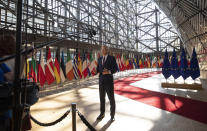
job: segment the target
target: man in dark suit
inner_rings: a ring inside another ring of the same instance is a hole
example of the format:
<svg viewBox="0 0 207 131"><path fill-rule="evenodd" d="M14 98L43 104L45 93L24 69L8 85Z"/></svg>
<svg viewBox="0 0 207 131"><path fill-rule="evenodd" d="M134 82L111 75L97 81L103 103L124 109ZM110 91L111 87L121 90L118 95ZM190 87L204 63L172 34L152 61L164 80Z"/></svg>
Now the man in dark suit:
<svg viewBox="0 0 207 131"><path fill-rule="evenodd" d="M99 73L99 87L100 105L100 114L97 118L97 120L100 120L104 118L105 114L105 95L107 94L108 97L110 102L111 120L112 121L114 121L115 110L115 106L114 89L113 74L118 70L115 58L113 56L109 55L108 54L108 50L107 46L103 45L101 48L102 56L98 60L97 73Z"/></svg>

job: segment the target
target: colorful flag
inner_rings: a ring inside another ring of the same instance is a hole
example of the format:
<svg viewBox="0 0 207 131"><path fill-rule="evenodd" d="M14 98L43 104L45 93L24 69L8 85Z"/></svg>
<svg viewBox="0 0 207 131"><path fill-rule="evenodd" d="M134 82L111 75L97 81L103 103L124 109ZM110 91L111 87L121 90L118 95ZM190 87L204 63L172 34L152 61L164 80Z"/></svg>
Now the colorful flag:
<svg viewBox="0 0 207 131"><path fill-rule="evenodd" d="M148 66L147 56L146 58L145 56L144 64L144 68L147 68Z"/></svg>
<svg viewBox="0 0 207 131"><path fill-rule="evenodd" d="M121 71L127 70L126 69L126 67L124 57L122 53L122 56L120 56L121 69Z"/></svg>
<svg viewBox="0 0 207 131"><path fill-rule="evenodd" d="M77 72L78 70L78 75L81 80L82 78L82 61L80 57L80 53L78 53L77 65L78 69Z"/></svg>
<svg viewBox="0 0 207 131"><path fill-rule="evenodd" d="M195 47L194 47L192 55L190 62L191 76L193 80L194 80L200 76L200 70L198 61L197 56L195 49Z"/></svg>
<svg viewBox="0 0 207 131"><path fill-rule="evenodd" d="M180 72L178 64L178 60L176 54L175 49L174 47L173 54L171 60L171 73L174 78L175 79L176 79L180 76Z"/></svg>
<svg viewBox="0 0 207 131"><path fill-rule="evenodd" d="M69 50L67 50L67 62L71 60L71 55Z"/></svg>
<svg viewBox="0 0 207 131"><path fill-rule="evenodd" d="M164 61L162 68L162 73L165 78L166 79L167 79L171 76L171 72L170 63L168 57L168 53L166 48L165 54Z"/></svg>
<svg viewBox="0 0 207 131"><path fill-rule="evenodd" d="M67 58L66 69L66 73L67 77L69 80L73 80L74 79L73 66L73 62L70 56L70 53L67 53Z"/></svg>
<svg viewBox="0 0 207 131"><path fill-rule="evenodd" d="M186 50L182 49L181 58L180 71L180 73L184 80L189 77L190 73L189 75L188 66L188 65L186 57L185 51Z"/></svg>
<svg viewBox="0 0 207 131"><path fill-rule="evenodd" d="M29 75L30 71L29 73L30 66L28 58L27 61L27 69L26 69L27 71L26 72L28 80L30 77ZM24 67L26 68L26 66Z"/></svg>
<svg viewBox="0 0 207 131"><path fill-rule="evenodd" d="M90 62L94 61L93 60L93 55L91 51L90 56Z"/></svg>
<svg viewBox="0 0 207 131"><path fill-rule="evenodd" d="M143 67L142 60L140 57L139 62L139 66L141 70Z"/></svg>
<svg viewBox="0 0 207 131"><path fill-rule="evenodd" d="M129 69L133 69L133 65L131 57L129 60Z"/></svg>
<svg viewBox="0 0 207 131"><path fill-rule="evenodd" d="M30 74L31 72L31 77L33 81L33 82L37 82L37 75L36 62L33 56L32 56L31 69Z"/></svg>
<svg viewBox="0 0 207 131"><path fill-rule="evenodd" d="M161 67L160 66L160 58L161 57L157 56L157 68L163 68ZM168 60L169 62L169 57Z"/></svg>
<svg viewBox="0 0 207 131"><path fill-rule="evenodd" d="M94 61L95 59L95 64L98 65L98 57L96 52L95 54L95 58Z"/></svg>
<svg viewBox="0 0 207 131"><path fill-rule="evenodd" d="M135 69L133 65L133 58L131 58L129 62L130 62L130 69Z"/></svg>
<svg viewBox="0 0 207 131"><path fill-rule="evenodd" d="M44 65L45 67L44 62L43 56L43 52L41 49L40 54L38 68L38 78L41 86L43 86L46 80L45 72L45 68Z"/></svg>
<svg viewBox="0 0 207 131"><path fill-rule="evenodd" d="M127 64L126 66L127 60L127 59L125 55L124 54L123 59L125 67L126 70L127 68Z"/></svg>
<svg viewBox="0 0 207 131"><path fill-rule="evenodd" d="M57 84L60 83L61 79L60 81L60 68L59 63L57 59L57 57L55 58L54 67L54 72Z"/></svg>
<svg viewBox="0 0 207 131"><path fill-rule="evenodd" d="M47 63L45 69L46 78L48 85L49 85L55 81L55 77L53 69L53 64L51 54L50 48L49 47L47 58Z"/></svg>
<svg viewBox="0 0 207 131"><path fill-rule="evenodd" d="M118 59L119 59L118 63L119 61L119 65L117 66L120 66L120 71L124 71L125 70L125 66L124 62L123 55L121 56L120 54Z"/></svg>
<svg viewBox="0 0 207 131"><path fill-rule="evenodd" d="M93 60L90 65L89 68L90 71L92 76L96 75L96 70L97 64L96 60Z"/></svg>
<svg viewBox="0 0 207 131"><path fill-rule="evenodd" d="M64 59L64 54L62 50L61 62L59 63L61 64L60 67L60 76L61 82L64 82L65 80L65 75L63 70L65 70Z"/></svg>
<svg viewBox="0 0 207 131"><path fill-rule="evenodd" d="M88 69L87 60L84 52L83 60L82 73L82 74L85 79L88 75Z"/></svg>
<svg viewBox="0 0 207 131"><path fill-rule="evenodd" d="M150 55L150 67L152 68L153 67L152 63L153 57L154 56Z"/></svg>
<svg viewBox="0 0 207 131"><path fill-rule="evenodd" d="M30 72L29 68L30 70L29 65L29 60L27 59L26 63L24 65L23 71L24 71L22 75L22 77L27 78L25 79L30 79Z"/></svg>
<svg viewBox="0 0 207 131"><path fill-rule="evenodd" d="M126 61L126 64L125 64L128 71L130 68L130 64L128 58Z"/></svg>
<svg viewBox="0 0 207 131"><path fill-rule="evenodd" d="M121 62L122 71L126 70L126 67L124 63L125 63L124 56L122 53Z"/></svg>
<svg viewBox="0 0 207 131"><path fill-rule="evenodd" d="M152 61L152 67L155 68L157 67L157 57L153 56Z"/></svg>
<svg viewBox="0 0 207 131"><path fill-rule="evenodd" d="M121 71L121 65L120 61L118 57L118 56L117 54L116 59L117 67L118 71Z"/></svg>
<svg viewBox="0 0 207 131"><path fill-rule="evenodd" d="M88 52L87 59L87 64L88 76L91 76L91 71L90 73L89 67L91 63L92 52L90 55Z"/></svg>
<svg viewBox="0 0 207 131"><path fill-rule="evenodd" d="M78 64L77 60L76 55L74 55L73 66L73 71L74 77L76 80L79 79L78 71L78 67L77 62Z"/></svg>
<svg viewBox="0 0 207 131"><path fill-rule="evenodd" d="M136 58L135 58L131 60L133 60L133 68L135 69L139 68L137 67Z"/></svg>
<svg viewBox="0 0 207 131"><path fill-rule="evenodd" d="M160 56L159 67L161 68L163 65L163 58L164 57Z"/></svg>
<svg viewBox="0 0 207 131"><path fill-rule="evenodd" d="M139 65L139 59L137 54L136 58L136 62L138 70L140 68Z"/></svg>
<svg viewBox="0 0 207 131"><path fill-rule="evenodd" d="M147 56L147 67L150 68L151 66L150 58L151 57Z"/></svg>
<svg viewBox="0 0 207 131"><path fill-rule="evenodd" d="M61 63L61 68L65 77L66 77L65 65L64 56L64 52L62 50Z"/></svg>

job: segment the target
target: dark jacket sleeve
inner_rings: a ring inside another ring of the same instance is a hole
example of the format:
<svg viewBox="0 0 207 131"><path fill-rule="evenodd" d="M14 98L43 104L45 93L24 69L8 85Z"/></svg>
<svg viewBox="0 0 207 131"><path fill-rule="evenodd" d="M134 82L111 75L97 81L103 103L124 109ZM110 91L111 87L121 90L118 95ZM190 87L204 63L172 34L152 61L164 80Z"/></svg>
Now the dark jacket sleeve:
<svg viewBox="0 0 207 131"><path fill-rule="evenodd" d="M116 67L118 67L116 61L114 57L112 55L112 69L111 73L113 74L117 72L118 68Z"/></svg>

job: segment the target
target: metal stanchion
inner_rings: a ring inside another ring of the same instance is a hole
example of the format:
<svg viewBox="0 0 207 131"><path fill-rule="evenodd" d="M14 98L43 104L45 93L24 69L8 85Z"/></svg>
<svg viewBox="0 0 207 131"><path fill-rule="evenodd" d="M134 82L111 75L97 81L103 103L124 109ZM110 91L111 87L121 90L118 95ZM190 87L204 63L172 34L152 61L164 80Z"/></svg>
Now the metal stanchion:
<svg viewBox="0 0 207 131"><path fill-rule="evenodd" d="M76 131L76 103L72 103L71 105L72 107L72 131Z"/></svg>
<svg viewBox="0 0 207 131"><path fill-rule="evenodd" d="M22 14L22 8L23 0L18 0L16 4L17 4L17 10L16 15L17 13L16 30L16 51L15 62L14 83L15 83L13 89L14 87L14 92L13 105L14 103L13 112L13 127L12 131L20 131L21 129L22 119L21 121L23 111L23 107L21 103L21 84L19 80L20 76L20 70L21 56L20 52L22 47Z"/></svg>

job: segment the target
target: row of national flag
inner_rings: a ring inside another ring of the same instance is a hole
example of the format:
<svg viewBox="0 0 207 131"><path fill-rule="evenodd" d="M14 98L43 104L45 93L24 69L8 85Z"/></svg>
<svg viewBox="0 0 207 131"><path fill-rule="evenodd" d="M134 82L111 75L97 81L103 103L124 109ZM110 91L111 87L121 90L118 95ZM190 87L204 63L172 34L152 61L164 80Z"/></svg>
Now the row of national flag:
<svg viewBox="0 0 207 131"><path fill-rule="evenodd" d="M35 82L39 82L42 87L47 81L48 86L54 82L59 83L64 82L67 78L68 80L79 79L83 79L92 76L96 75L97 60L100 56L100 54L95 55L95 58L93 58L92 53L90 54L83 53L83 55L82 60L79 53L72 58L69 51L68 53L67 51L67 61L65 65L64 60L64 54L62 51L60 61L57 56L55 57L54 62L51 56L51 52L49 47L47 57L47 61L45 64L43 57L43 52L41 49L40 54L40 55L38 63L36 61L32 56L32 60L30 65L28 60L27 63L27 70L25 67L25 73L27 78L32 80ZM163 60L161 56L150 56L152 57L147 56L140 58L139 59L137 55L135 58L131 58L127 59L125 55L122 55L118 54L114 57L116 57L116 61L117 65L119 71L123 71L132 69L153 68L161 68L163 65Z"/></svg>
<svg viewBox="0 0 207 131"><path fill-rule="evenodd" d="M37 63L34 57L32 57L31 65L27 59L27 64L25 64L24 72L24 76L28 79L29 79L35 82L39 82L42 87L47 81L48 86L49 85L56 81L57 84L63 82L67 79L69 80L86 78L87 77L96 75L97 59L92 59L92 55L88 54L87 57L84 53L83 60L84 61L81 60L80 55L79 53L76 59L76 56L72 59L69 52L67 54L67 62L65 66L64 61L64 53L62 52L60 61L57 57L56 55L54 62L52 60L50 48L49 48L47 56L47 60L46 65L44 61L42 50L40 52L39 62Z"/></svg>
<svg viewBox="0 0 207 131"><path fill-rule="evenodd" d="M176 79L181 76L182 76L184 80L190 77L194 80L200 76L200 72L199 65L196 52L194 47L193 52L191 57L190 64L187 60L185 51L183 48L182 50L180 64L179 63L176 54L175 50L174 48L173 54L171 60L171 64L168 58L168 54L167 49L165 53L164 61L162 69L162 73L167 80L171 75Z"/></svg>
<svg viewBox="0 0 207 131"><path fill-rule="evenodd" d="M163 64L163 60L162 57L157 56L159 57L154 56L150 57L149 56L145 56L145 58L141 57L143 58L138 58L138 56L133 57L135 58L131 58L127 59L124 55L120 56L119 54L117 55L116 56L116 61L118 68L119 71L121 71L133 69L151 68L161 68Z"/></svg>

